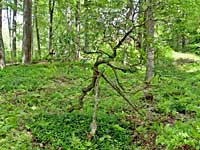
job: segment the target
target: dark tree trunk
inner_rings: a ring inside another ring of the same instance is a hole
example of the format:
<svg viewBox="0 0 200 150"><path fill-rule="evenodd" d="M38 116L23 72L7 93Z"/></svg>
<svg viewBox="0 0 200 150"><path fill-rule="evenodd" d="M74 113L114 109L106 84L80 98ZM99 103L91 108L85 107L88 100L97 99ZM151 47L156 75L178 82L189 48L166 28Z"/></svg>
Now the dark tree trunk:
<svg viewBox="0 0 200 150"><path fill-rule="evenodd" d="M32 40L32 0L24 0L23 17L23 36L22 53L22 63L25 64L29 64L31 61L31 56Z"/></svg>
<svg viewBox="0 0 200 150"><path fill-rule="evenodd" d="M37 10L38 6L37 8L38 2L38 0L35 0L35 6L34 4L35 8L35 12L34 16L35 20L35 27L37 40L38 54L38 55L41 60L41 53L40 40L40 33L39 35L40 31L39 33L38 20L38 8Z"/></svg>
<svg viewBox="0 0 200 150"><path fill-rule="evenodd" d="M15 7L13 11L13 16L12 20L13 18L12 25L12 46L11 44L12 49L11 56L12 54L12 59L15 60L16 60L17 55L16 52L16 48L17 50L16 45L16 32L17 28L16 30L17 26L17 19L16 21L17 17L17 5L18 1L16 0L14 0L14 3Z"/></svg>
<svg viewBox="0 0 200 150"><path fill-rule="evenodd" d="M52 50L52 44L53 30L53 20L54 12L55 0L49 0L49 16L50 14L49 22L49 27L48 40L49 40L48 45L48 49L50 53Z"/></svg>
<svg viewBox="0 0 200 150"><path fill-rule="evenodd" d="M136 49L141 50L143 47L143 42L142 44L143 39L142 41L144 28L143 26L139 28L138 31L136 41ZM142 24L144 22L143 9L143 1L140 1L139 4L139 9L138 16L137 20L138 24Z"/></svg>

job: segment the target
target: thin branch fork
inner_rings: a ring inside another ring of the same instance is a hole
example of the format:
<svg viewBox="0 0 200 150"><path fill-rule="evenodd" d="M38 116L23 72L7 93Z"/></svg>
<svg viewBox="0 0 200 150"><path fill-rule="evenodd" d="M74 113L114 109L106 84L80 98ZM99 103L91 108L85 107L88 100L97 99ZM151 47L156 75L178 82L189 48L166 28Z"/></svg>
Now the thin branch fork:
<svg viewBox="0 0 200 150"><path fill-rule="evenodd" d="M109 63L106 63L106 65L110 67L114 70L119 70L125 73L128 72L132 73L132 70L129 68L121 68L113 65Z"/></svg>
<svg viewBox="0 0 200 150"><path fill-rule="evenodd" d="M125 34L112 49L112 53L111 55L107 55L107 57L99 57L103 55L101 54L98 56L96 61L93 66L93 76L92 81L87 87L82 89L82 93L80 97L79 96L79 100L80 108L84 107L83 106L83 100L87 93L91 91L95 86L96 81L100 72L98 67L103 64L109 64L109 62L113 60L117 55L117 50L119 49L126 39L132 32L135 28L140 26L142 25L136 25L138 26L133 25ZM122 97L137 111L136 106L133 105L126 97L120 89L118 90L118 87L114 86L113 88L119 92ZM108 81L105 75L101 77L103 77L111 85L113 85L109 80ZM135 6L138 7L138 6L139 5ZM133 9L136 10L136 8ZM135 13L132 14L135 15ZM111 65L110 67L112 68Z"/></svg>
<svg viewBox="0 0 200 150"><path fill-rule="evenodd" d="M126 34L124 36L117 44L113 49L113 54L109 57L113 59L114 58L117 56L117 49L120 48L120 47L126 39L131 33L135 27L134 25L133 27L131 27L128 31L127 33L126 31Z"/></svg>
<svg viewBox="0 0 200 150"><path fill-rule="evenodd" d="M132 108L133 110L142 116L144 115L140 112L139 111L137 108L137 106L131 102L121 90L120 88L111 81L110 81L106 75L102 73L102 76L105 81L120 95Z"/></svg>
<svg viewBox="0 0 200 150"><path fill-rule="evenodd" d="M116 80L119 87L124 91L125 91L125 90L119 79L117 72L115 69L112 69L114 73L115 77Z"/></svg>
<svg viewBox="0 0 200 150"><path fill-rule="evenodd" d="M133 31L133 26L124 36L113 49L113 54L109 57L104 58L100 58L98 57L94 65L93 66L93 76L92 81L87 87L82 89L82 93L79 98L79 105L81 106L79 106L81 110L83 107L83 100L84 98L87 94L89 92L95 87L95 84L98 76L100 72L98 68L99 66L99 65L103 64L107 64L108 63L116 57L117 53L116 54L117 49L121 46L130 33Z"/></svg>

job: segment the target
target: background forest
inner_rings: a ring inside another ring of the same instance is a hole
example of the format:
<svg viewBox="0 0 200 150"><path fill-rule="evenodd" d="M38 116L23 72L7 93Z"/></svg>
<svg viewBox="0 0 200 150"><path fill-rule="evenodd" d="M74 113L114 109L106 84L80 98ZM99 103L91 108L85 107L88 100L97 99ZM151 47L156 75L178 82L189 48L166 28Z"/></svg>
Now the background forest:
<svg viewBox="0 0 200 150"><path fill-rule="evenodd" d="M105 150L200 150L200 144L200 13L200 0L32 0L0 0L0 68L0 125L0 150L38 150L42 149L55 150L94 150L98 149Z"/></svg>

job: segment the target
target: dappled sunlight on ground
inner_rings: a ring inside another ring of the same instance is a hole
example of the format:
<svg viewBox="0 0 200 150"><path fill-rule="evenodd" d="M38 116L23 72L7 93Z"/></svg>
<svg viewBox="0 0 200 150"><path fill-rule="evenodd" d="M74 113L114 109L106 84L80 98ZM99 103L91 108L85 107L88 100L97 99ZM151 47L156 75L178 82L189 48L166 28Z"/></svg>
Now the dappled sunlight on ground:
<svg viewBox="0 0 200 150"><path fill-rule="evenodd" d="M195 61L200 61L200 57L196 55L191 53L187 53L177 52L173 51L172 53L172 57L176 60L183 59L189 59Z"/></svg>
<svg viewBox="0 0 200 150"><path fill-rule="evenodd" d="M196 65L191 65L185 64L181 66L180 65L180 69L185 71L189 73L200 71L200 64Z"/></svg>
<svg viewBox="0 0 200 150"><path fill-rule="evenodd" d="M191 53L187 53L177 52L173 51L172 53L172 57L175 61L175 66L176 64L178 69L179 67L179 69L187 72L191 72L191 73L193 72L200 71L200 57L196 55Z"/></svg>

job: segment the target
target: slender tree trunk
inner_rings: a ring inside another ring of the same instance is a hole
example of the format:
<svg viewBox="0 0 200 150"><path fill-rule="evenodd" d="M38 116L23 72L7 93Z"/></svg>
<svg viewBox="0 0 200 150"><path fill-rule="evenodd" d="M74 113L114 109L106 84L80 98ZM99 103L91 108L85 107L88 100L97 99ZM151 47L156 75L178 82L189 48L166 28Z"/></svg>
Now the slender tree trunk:
<svg viewBox="0 0 200 150"><path fill-rule="evenodd" d="M35 20L35 28L37 40L37 46L39 59L41 59L41 54L40 39L40 33L39 35L40 31L39 33L38 19L38 9L37 4L38 6L38 0L33 1L35 2L34 6L35 8L35 12L34 16Z"/></svg>
<svg viewBox="0 0 200 150"><path fill-rule="evenodd" d="M66 8L66 12L65 13L66 15L66 19L68 32L72 32L72 22L71 17L72 13L71 15L71 10L70 3L67 3Z"/></svg>
<svg viewBox="0 0 200 150"><path fill-rule="evenodd" d="M54 12L55 0L49 0L49 16L50 14L49 23L49 27L48 40L49 40L48 45L48 49L50 53L52 49L52 44L53 30L53 20Z"/></svg>
<svg viewBox="0 0 200 150"><path fill-rule="evenodd" d="M96 81L95 85L94 89L95 87L95 94L94 103L93 114L92 121L90 125L91 130L89 134L88 133L88 137L89 141L95 134L97 129L97 120L96 122L97 118L97 112L99 101L99 76Z"/></svg>
<svg viewBox="0 0 200 150"><path fill-rule="evenodd" d="M23 35L22 52L22 63L25 64L29 64L31 61L31 56L32 40L32 0L24 0L23 17Z"/></svg>
<svg viewBox="0 0 200 150"><path fill-rule="evenodd" d="M88 32L89 32L88 27L89 27L88 23L89 19L88 20L89 12L89 8L88 10L89 6L89 1L87 0L85 2L85 17L86 15L85 19L84 28L85 28L84 35L84 51L88 51L89 49L89 40L88 37L89 39Z"/></svg>
<svg viewBox="0 0 200 150"><path fill-rule="evenodd" d="M76 60L80 60L81 55L80 54L80 45L81 47L80 42L80 0L77 0L76 5L76 10L75 19L76 33Z"/></svg>
<svg viewBox="0 0 200 150"><path fill-rule="evenodd" d="M139 29L138 27L138 31L136 41L136 49L141 50L143 47L143 42L142 44L143 39L142 41L143 35L144 27L140 27ZM143 7L143 1L141 0L139 3L139 10L138 14L137 23L140 24L144 22Z"/></svg>
<svg viewBox="0 0 200 150"><path fill-rule="evenodd" d="M147 0L147 4L149 5L146 11L146 20L147 18L146 27L146 35L147 33L146 44L147 59L146 66L146 71L145 82L149 85L154 76L154 49L153 45L154 31L154 27L153 12L153 8L152 3L153 5L153 0Z"/></svg>
<svg viewBox="0 0 200 150"><path fill-rule="evenodd" d="M40 40L40 34L39 33L38 20L36 16L35 21L36 35L37 39L37 43L38 51L39 59L41 59L41 53Z"/></svg>
<svg viewBox="0 0 200 150"><path fill-rule="evenodd" d="M12 47L12 41L11 43L12 39L12 32L11 21L11 17L12 13L10 8L7 6L6 10L7 20L8 25L9 37L9 47L11 51ZM7 2L8 2L8 1L7 0Z"/></svg>
<svg viewBox="0 0 200 150"><path fill-rule="evenodd" d="M31 47L31 58L33 58L34 54L34 34L33 30L34 26L34 21L32 17L32 37L31 40L32 40L31 44L32 42ZM32 7L33 7L33 6L32 5Z"/></svg>
<svg viewBox="0 0 200 150"><path fill-rule="evenodd" d="M144 10L145 0L140 0L139 4L138 9L139 10L137 20L137 24L145 24L143 25L137 29L136 44L136 48L139 52L139 62L142 64L144 64L146 59L145 58L146 43L145 43L144 39L147 39L146 28L146 11Z"/></svg>
<svg viewBox="0 0 200 150"><path fill-rule="evenodd" d="M13 16L12 20L13 18L12 23L12 47L11 45L12 49L10 50L12 50L11 54L12 60L16 60L17 54L16 53L17 49L16 44L17 39L16 38L17 22L17 5L18 1L16 0L14 0L14 3L15 7L13 11Z"/></svg>
<svg viewBox="0 0 200 150"><path fill-rule="evenodd" d="M68 39L66 44L66 48L64 52L64 54L66 54L70 52L70 53L73 52L74 48L74 44L71 43L73 43L72 40L72 34L71 34L73 30L72 29L72 14L70 4L68 1L66 4L66 8L65 13L66 17L67 35Z"/></svg>
<svg viewBox="0 0 200 150"><path fill-rule="evenodd" d="M5 59L4 46L2 32L2 0L0 0L0 67L3 69L5 66Z"/></svg>

